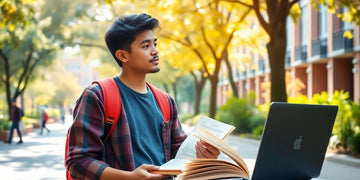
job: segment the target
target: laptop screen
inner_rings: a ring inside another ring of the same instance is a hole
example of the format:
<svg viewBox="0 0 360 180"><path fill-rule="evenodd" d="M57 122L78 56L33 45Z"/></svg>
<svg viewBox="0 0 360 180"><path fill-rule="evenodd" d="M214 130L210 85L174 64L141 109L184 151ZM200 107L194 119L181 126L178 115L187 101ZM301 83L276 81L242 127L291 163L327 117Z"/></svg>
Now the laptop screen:
<svg viewBox="0 0 360 180"><path fill-rule="evenodd" d="M311 179L319 176L325 156L338 108L337 106L327 105L295 104L277 102L273 102L270 106L261 141L253 173L252 179Z"/></svg>

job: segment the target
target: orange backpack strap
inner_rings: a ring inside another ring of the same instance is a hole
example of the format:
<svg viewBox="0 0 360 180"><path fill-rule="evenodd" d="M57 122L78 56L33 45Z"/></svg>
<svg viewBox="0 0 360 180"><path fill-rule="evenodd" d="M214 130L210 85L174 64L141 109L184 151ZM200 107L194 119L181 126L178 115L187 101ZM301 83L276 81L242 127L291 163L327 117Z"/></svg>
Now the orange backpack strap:
<svg viewBox="0 0 360 180"><path fill-rule="evenodd" d="M154 95L157 102L163 115L165 123L171 120L171 105L169 101L168 96L166 93L159 89L154 86L153 86L149 83L147 83L147 84L151 90Z"/></svg>
<svg viewBox="0 0 360 180"><path fill-rule="evenodd" d="M120 116L121 110L121 98L119 90L117 85L113 77L110 77L96 81L92 82L99 84L102 90L104 104L105 112L104 121L105 129L104 131L105 139L109 139L110 135L115 128Z"/></svg>

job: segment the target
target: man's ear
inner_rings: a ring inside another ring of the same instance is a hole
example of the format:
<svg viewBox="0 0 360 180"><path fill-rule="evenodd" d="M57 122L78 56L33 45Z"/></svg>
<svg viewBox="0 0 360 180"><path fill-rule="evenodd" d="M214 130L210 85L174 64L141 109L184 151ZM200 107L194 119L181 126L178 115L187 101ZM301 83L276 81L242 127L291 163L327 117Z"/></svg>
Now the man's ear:
<svg viewBox="0 0 360 180"><path fill-rule="evenodd" d="M117 59L123 62L127 62L128 61L127 56L128 58L127 53L128 55L127 51L123 50L118 50L115 52L115 57L116 55Z"/></svg>

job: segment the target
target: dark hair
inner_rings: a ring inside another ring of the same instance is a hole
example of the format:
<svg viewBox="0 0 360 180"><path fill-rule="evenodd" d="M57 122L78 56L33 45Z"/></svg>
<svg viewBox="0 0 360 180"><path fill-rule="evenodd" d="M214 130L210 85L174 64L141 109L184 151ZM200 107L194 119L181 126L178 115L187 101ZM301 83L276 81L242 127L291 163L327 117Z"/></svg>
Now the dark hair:
<svg viewBox="0 0 360 180"><path fill-rule="evenodd" d="M157 19L153 18L149 15L145 14L132 14L117 18L110 27L107 31L105 35L105 40L106 44L112 55L121 68L122 65L121 61L115 56L115 52L120 49L125 50L131 53L131 43L135 40L135 36L139 33L145 30L152 30L159 27L159 23Z"/></svg>

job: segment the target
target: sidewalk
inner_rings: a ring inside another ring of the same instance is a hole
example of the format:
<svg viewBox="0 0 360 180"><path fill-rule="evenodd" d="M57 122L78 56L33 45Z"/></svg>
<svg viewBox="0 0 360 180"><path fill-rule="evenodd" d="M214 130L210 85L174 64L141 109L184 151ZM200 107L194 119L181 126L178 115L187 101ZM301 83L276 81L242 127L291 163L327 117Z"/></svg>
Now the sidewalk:
<svg viewBox="0 0 360 180"><path fill-rule="evenodd" d="M327 153L325 157L325 160L323 164L319 179L334 180L340 179L345 180L350 180L359 179L360 175L360 159L345 155L341 154L337 154ZM253 171L260 142L259 140L244 138L239 137L230 135L226 140L244 159L250 171ZM276 165L276 162L273 163Z"/></svg>
<svg viewBox="0 0 360 180"><path fill-rule="evenodd" d="M344 164L346 165L355 167L360 168L360 158L356 158L348 155L343 154L327 153L326 154L325 159L328 161ZM246 138L236 137L232 135L231 134L229 138L233 138L237 140L242 140L240 141L244 142L258 146L260 145L260 141L258 140ZM230 144L231 142L232 141L228 142ZM360 172L360 169L359 170Z"/></svg>
<svg viewBox="0 0 360 180"><path fill-rule="evenodd" d="M70 119L66 124L56 123L47 125L52 132L49 134L39 135L39 129L36 129L31 133L23 137L24 143L19 145L15 143L19 140L15 139L11 145L0 142L0 173L0 179L19 180L65 180L64 155L64 147L67 128L69 127ZM360 159L358 159L344 155L334 154L327 154L320 177L328 180L337 179L340 175L341 179L349 179L351 180L360 177ZM252 170L254 166L257 153L260 141L231 135L225 139L245 160L250 170ZM223 154L221 154L221 158L228 158Z"/></svg>
<svg viewBox="0 0 360 180"><path fill-rule="evenodd" d="M19 139L15 137L11 145L0 142L0 173L0 179L19 180L65 180L64 155L64 149L67 126L60 123L48 124L47 126L51 131L48 135L46 131L43 135L39 135L40 129L34 129L34 132L27 134L23 137L24 144L16 144Z"/></svg>

